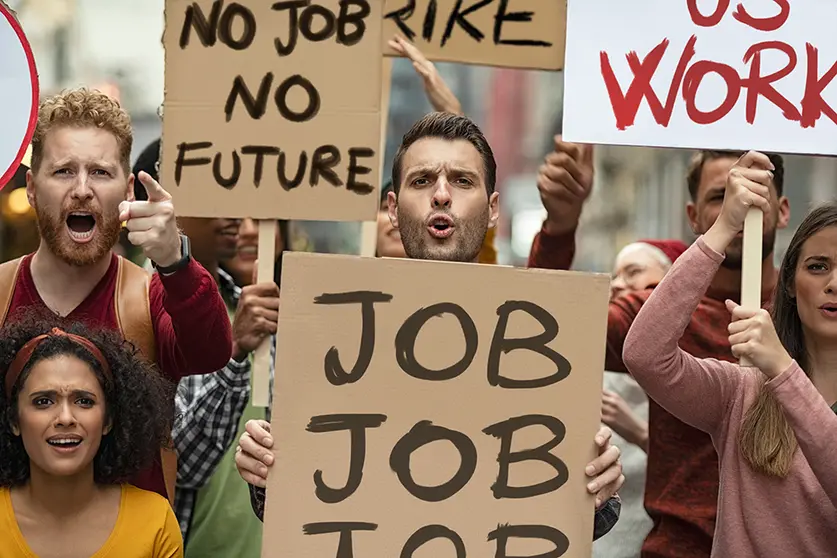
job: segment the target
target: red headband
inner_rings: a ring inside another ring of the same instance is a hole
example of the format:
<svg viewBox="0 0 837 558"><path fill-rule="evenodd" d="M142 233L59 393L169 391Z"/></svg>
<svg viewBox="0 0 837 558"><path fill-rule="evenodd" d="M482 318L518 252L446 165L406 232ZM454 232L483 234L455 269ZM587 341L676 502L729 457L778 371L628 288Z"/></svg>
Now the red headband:
<svg viewBox="0 0 837 558"><path fill-rule="evenodd" d="M7 395L10 397L13 388L22 371L41 342L51 336L64 336L81 346L90 352L99 363L106 377L111 378L111 373L107 361L101 351L92 342L85 338L74 334L67 333L58 328L53 328L50 333L37 336L26 343L18 352L9 367L6 376L5 386Z"/></svg>

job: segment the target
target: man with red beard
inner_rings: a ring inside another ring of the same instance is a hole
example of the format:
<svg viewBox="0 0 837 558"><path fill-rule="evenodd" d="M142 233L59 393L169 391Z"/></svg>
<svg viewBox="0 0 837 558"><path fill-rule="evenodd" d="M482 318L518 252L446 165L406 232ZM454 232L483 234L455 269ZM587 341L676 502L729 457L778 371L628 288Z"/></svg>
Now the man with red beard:
<svg viewBox="0 0 837 558"><path fill-rule="evenodd" d="M52 313L56 322L69 321L126 332L132 325L147 325L147 336L153 338L153 354L144 354L175 382L185 375L211 373L227 364L232 351L231 327L223 301L212 276L190 256L188 239L178 233L171 196L145 172L138 177L148 193L148 201L134 202L134 176L129 172L132 135L130 116L115 101L103 94L82 89L65 92L45 100L41 105L32 144L31 169L26 173L28 201L36 212L42 242L36 252L0 266L0 293L8 298L0 308L2 321L10 321L31 312ZM145 271L112 253L124 221L129 232L128 237L153 262L158 271L151 280ZM131 483L168 497L160 459ZM117 292L127 292L121 281L147 291L126 312L116 298Z"/></svg>

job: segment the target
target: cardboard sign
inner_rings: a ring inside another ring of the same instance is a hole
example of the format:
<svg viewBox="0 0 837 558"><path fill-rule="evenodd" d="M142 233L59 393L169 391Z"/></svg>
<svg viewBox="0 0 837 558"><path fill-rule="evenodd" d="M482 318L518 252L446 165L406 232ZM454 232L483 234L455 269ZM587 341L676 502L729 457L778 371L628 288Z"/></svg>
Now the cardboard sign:
<svg viewBox="0 0 837 558"><path fill-rule="evenodd" d="M564 105L564 139L589 143L696 148L722 148L808 154L837 154L837 33L837 13L833 0L748 0L738 3L727 0L674 0L663 2L652 0L569 0Z"/></svg>
<svg viewBox="0 0 837 558"><path fill-rule="evenodd" d="M384 52L391 56L397 54L386 44L396 33L414 43L429 60L528 69L558 70L563 67L566 24L566 0L437 0L385 0Z"/></svg>
<svg viewBox="0 0 837 558"><path fill-rule="evenodd" d="M172 195L179 216L349 221L374 220L379 202L381 53L382 3L370 0L318 0L310 2L284 1L166 0L166 89L162 144L162 184Z"/></svg>
<svg viewBox="0 0 837 558"><path fill-rule="evenodd" d="M29 43L13 12L0 0L0 104L3 108L3 122L0 128L0 188L6 185L14 176L26 152L34 132L37 121L39 98L39 82L34 57Z"/></svg>
<svg viewBox="0 0 837 558"><path fill-rule="evenodd" d="M516 269L502 266L298 253L285 254L272 430L278 452L268 482L263 557L371 557L467 556L590 558L595 501L586 491L585 465L597 454L593 440L599 425L609 282L603 275Z"/></svg>

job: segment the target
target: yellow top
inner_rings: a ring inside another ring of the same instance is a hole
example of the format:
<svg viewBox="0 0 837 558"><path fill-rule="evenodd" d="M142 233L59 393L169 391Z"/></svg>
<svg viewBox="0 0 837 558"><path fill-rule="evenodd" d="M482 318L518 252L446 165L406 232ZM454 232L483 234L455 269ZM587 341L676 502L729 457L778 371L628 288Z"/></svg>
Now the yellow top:
<svg viewBox="0 0 837 558"><path fill-rule="evenodd" d="M121 501L116 524L105 544L91 558L183 558L183 543L179 526L169 502L160 495L128 485L123 485ZM9 488L0 488L0 558L39 558L27 545L15 519Z"/></svg>

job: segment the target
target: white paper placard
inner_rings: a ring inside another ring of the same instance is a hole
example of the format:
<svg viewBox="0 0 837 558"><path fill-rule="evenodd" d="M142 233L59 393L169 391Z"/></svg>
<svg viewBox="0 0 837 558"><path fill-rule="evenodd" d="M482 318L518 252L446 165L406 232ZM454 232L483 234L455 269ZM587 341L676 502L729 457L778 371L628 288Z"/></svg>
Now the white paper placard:
<svg viewBox="0 0 837 558"><path fill-rule="evenodd" d="M569 0L564 103L564 138L568 141L601 144L692 148L747 149L787 153L836 155L837 147L837 3L833 0L615 0ZM642 75L649 74L652 95L644 95L649 80ZM655 69L653 51L661 53ZM695 47L691 56L687 46Z"/></svg>
<svg viewBox="0 0 837 558"><path fill-rule="evenodd" d="M9 9L0 0L0 104L3 108L0 130L0 187L4 186L13 176L31 140L37 117L39 91L37 73L31 48L19 24Z"/></svg>

